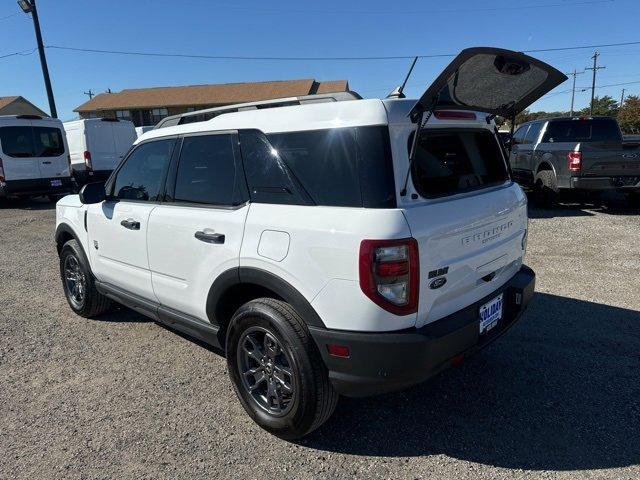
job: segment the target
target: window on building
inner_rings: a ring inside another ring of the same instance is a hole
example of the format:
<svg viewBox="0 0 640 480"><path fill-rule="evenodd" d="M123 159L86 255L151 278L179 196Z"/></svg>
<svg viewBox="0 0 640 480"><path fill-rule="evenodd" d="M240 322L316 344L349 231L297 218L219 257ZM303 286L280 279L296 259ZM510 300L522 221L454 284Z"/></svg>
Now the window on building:
<svg viewBox="0 0 640 480"><path fill-rule="evenodd" d="M165 139L141 144L130 154L118 172L115 179L113 193L116 198L126 200L157 201L163 189L163 183L166 170L169 164L175 139Z"/></svg>
<svg viewBox="0 0 640 480"><path fill-rule="evenodd" d="M192 112L196 110L196 108L194 107L187 107L186 110L186 112Z"/></svg>
<svg viewBox="0 0 640 480"><path fill-rule="evenodd" d="M164 118L168 116L168 112L167 108L155 108L150 110L150 119L152 124L154 124L158 122Z"/></svg>
<svg viewBox="0 0 640 480"><path fill-rule="evenodd" d="M126 120L131 121L131 114L130 110L116 110L115 115L116 113L116 118L120 120Z"/></svg>
<svg viewBox="0 0 640 480"><path fill-rule="evenodd" d="M98 118L98 116L96 112L89 112L87 116L87 118Z"/></svg>

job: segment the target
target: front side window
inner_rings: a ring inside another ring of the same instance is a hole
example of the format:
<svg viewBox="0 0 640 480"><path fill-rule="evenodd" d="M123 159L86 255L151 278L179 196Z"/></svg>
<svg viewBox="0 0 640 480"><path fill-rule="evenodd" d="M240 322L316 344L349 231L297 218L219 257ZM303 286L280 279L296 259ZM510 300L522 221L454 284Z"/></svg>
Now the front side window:
<svg viewBox="0 0 640 480"><path fill-rule="evenodd" d="M34 149L36 157L57 157L63 155L65 152L62 134L60 129L51 127L33 127L34 141Z"/></svg>
<svg viewBox="0 0 640 480"><path fill-rule="evenodd" d="M162 193L165 174L169 164L175 140L171 138L144 143L134 149L124 162L116 175L112 192L115 198L123 200L157 201Z"/></svg>
<svg viewBox="0 0 640 480"><path fill-rule="evenodd" d="M520 144L524 143L525 136L529 128L529 125L525 125L520 127L515 131L515 132L513 136L513 143L516 144Z"/></svg>
<svg viewBox="0 0 640 480"><path fill-rule="evenodd" d="M241 193L239 186L239 174L237 170L233 143L235 136L231 134L219 134L215 135L203 135L184 137L177 172L174 197L175 202L186 202L211 205L232 206L242 202Z"/></svg>
<svg viewBox="0 0 640 480"><path fill-rule="evenodd" d="M426 130L421 131L412 172L412 177L414 185L421 196L430 198L456 194L504 182L508 179L507 169L499 146L493 133L486 130ZM410 149L412 138L409 142Z"/></svg>
<svg viewBox="0 0 640 480"><path fill-rule="evenodd" d="M9 126L0 128L0 141L2 145L3 153L11 157L21 158L32 157L34 156L33 134L31 126Z"/></svg>

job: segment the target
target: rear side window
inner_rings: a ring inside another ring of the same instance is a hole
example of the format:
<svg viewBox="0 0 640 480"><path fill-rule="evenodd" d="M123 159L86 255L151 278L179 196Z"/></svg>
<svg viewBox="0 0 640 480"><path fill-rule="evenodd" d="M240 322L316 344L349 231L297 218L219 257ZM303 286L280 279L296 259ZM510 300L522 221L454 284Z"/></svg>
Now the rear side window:
<svg viewBox="0 0 640 480"><path fill-rule="evenodd" d="M392 161L390 153L388 127L360 127L311 131L281 133L268 135L268 139L293 175L316 205L332 206L383 208L395 208L395 194Z"/></svg>
<svg viewBox="0 0 640 480"><path fill-rule="evenodd" d="M304 195L303 190L281 158L277 151L269 142L264 134L257 130L247 130L239 133L245 173L252 201L259 203L290 204L297 205L309 204L308 198Z"/></svg>
<svg viewBox="0 0 640 480"><path fill-rule="evenodd" d="M541 130L542 124L543 126L542 122L534 122L536 123L532 123L526 135L524 144L525 143L530 144L536 142L539 136Z"/></svg>
<svg viewBox="0 0 640 480"><path fill-rule="evenodd" d="M56 157L64 154L64 145L62 135L60 129L49 127L33 127L35 157Z"/></svg>
<svg viewBox="0 0 640 480"><path fill-rule="evenodd" d="M186 202L211 205L231 206L241 203L233 141L236 135L228 134L219 134L215 135L204 135L185 137L183 141L177 172L174 197L175 202Z"/></svg>
<svg viewBox="0 0 640 480"><path fill-rule="evenodd" d="M465 131L443 130L423 130L420 135L412 171L412 177L414 185L421 196L430 198L456 194L504 182L508 179L507 169L498 144L493 134L486 130Z"/></svg>
<svg viewBox="0 0 640 480"><path fill-rule="evenodd" d="M33 157L34 155L33 135L32 128L28 126L8 126L0 128L0 141L2 144L3 153L9 156L19 158Z"/></svg>
<svg viewBox="0 0 640 480"><path fill-rule="evenodd" d="M158 201L163 189L163 184L175 141L174 139L164 139L141 144L132 151L116 174L114 183L113 194L116 198L124 200L151 201Z"/></svg>
<svg viewBox="0 0 640 480"><path fill-rule="evenodd" d="M600 119L577 119L555 120L549 122L543 141L551 143L558 142L569 142L573 143L582 142L622 142L621 133L615 120L611 119L602 118Z"/></svg>

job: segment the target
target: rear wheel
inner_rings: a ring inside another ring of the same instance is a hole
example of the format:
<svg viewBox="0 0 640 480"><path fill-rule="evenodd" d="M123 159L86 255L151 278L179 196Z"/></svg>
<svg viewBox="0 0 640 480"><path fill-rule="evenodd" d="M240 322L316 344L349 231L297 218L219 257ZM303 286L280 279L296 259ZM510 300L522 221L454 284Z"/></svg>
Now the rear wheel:
<svg viewBox="0 0 640 480"><path fill-rule="evenodd" d="M84 317L89 318L93 317L105 312L111 306L111 301L97 291L93 276L90 270L85 256L81 248L76 240L70 240L64 244L60 253L60 272L64 291L67 301L74 312Z"/></svg>
<svg viewBox="0 0 640 480"><path fill-rule="evenodd" d="M239 309L232 318L227 335L227 360L229 373L238 397L246 411L258 425L273 434L288 440L300 438L322 425L334 411L338 396L329 381L327 371L303 320L289 304L278 300L263 298L248 302Z"/></svg>
<svg viewBox="0 0 640 480"><path fill-rule="evenodd" d="M557 204L559 196L559 189L557 185L557 180L553 171L549 170L542 170L536 174L534 188L536 201L542 206L546 208L553 208Z"/></svg>

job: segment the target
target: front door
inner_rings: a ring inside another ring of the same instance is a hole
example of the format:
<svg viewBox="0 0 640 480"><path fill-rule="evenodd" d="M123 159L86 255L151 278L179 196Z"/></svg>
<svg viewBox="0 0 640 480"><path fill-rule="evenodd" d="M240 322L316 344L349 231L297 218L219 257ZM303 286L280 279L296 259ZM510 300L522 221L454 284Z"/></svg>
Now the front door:
<svg viewBox="0 0 640 480"><path fill-rule="evenodd" d="M197 318L207 322L206 300L213 281L223 272L238 267L245 222L249 208L238 147L237 134L233 132L186 136L182 141L179 160L167 183L167 194L170 200L154 209L149 220L148 242L153 288L162 305Z"/></svg>
<svg viewBox="0 0 640 480"><path fill-rule="evenodd" d="M173 138L145 142L136 147L123 163L107 187L108 199L101 203L88 206L87 226L92 269L97 279L149 300L158 301L153 292L147 252L148 225L150 215L157 206L163 195L166 175L175 142Z"/></svg>

